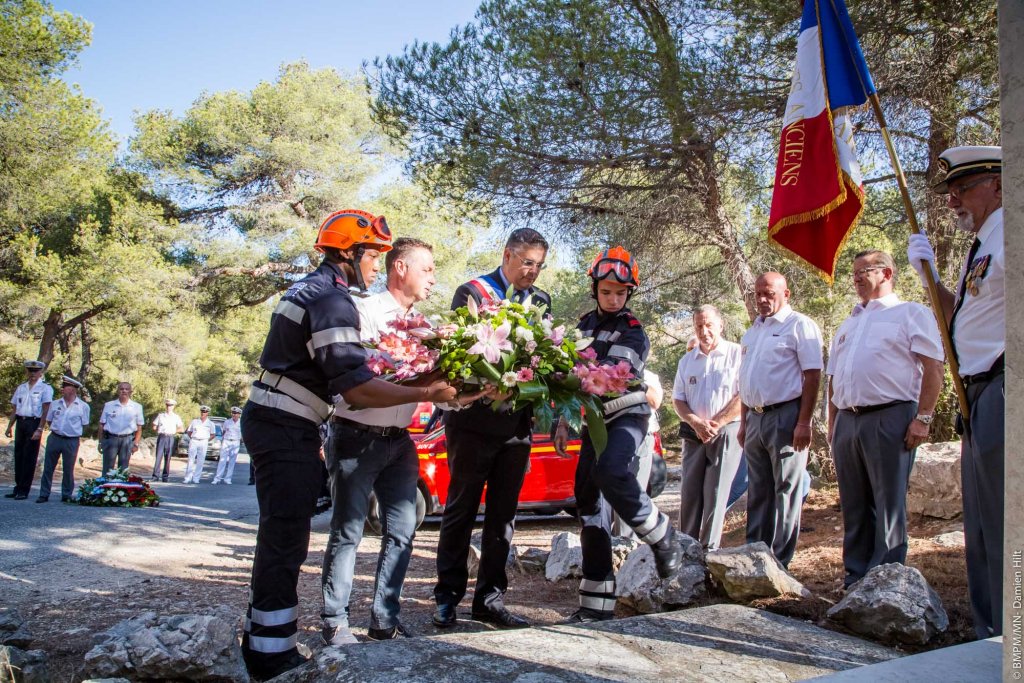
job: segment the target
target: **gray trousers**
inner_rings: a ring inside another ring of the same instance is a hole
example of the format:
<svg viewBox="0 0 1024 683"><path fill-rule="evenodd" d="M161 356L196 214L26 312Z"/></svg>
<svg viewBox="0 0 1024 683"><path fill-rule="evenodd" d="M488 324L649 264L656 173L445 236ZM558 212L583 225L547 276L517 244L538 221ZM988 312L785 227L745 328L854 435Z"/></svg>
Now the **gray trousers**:
<svg viewBox="0 0 1024 683"><path fill-rule="evenodd" d="M679 531L697 539L708 549L717 549L720 544L730 487L742 457L742 450L737 439L739 426L738 421L722 426L718 437L708 443L683 439L681 494L679 520Z"/></svg>
<svg viewBox="0 0 1024 683"><path fill-rule="evenodd" d="M751 410L746 412L744 454L748 466L747 543L764 542L783 565L787 567L795 552L799 533L802 498L800 488L801 477L806 467L808 450L794 451L792 447L793 435L799 412L799 401L794 401L761 414Z"/></svg>
<svg viewBox="0 0 1024 683"><path fill-rule="evenodd" d="M907 449L904 440L907 429L917 412L917 403L907 402L872 412L856 414L848 410L841 410L836 414L832 443L832 453L835 464L844 526L843 557L845 571L844 586L848 587L862 578L872 567L889 563L905 563L908 546L906 503L907 489L915 452Z"/></svg>
<svg viewBox="0 0 1024 683"><path fill-rule="evenodd" d="M962 439L961 466L968 587L976 633L980 640L1002 634L1002 618L1004 494L1004 374L1000 374L989 382L972 384L966 390L970 411L970 420Z"/></svg>
<svg viewBox="0 0 1024 683"><path fill-rule="evenodd" d="M39 497L47 499L51 492L52 480L58 461L62 462L62 475L61 492L62 498L70 498L74 492L74 469L80 442L80 437L67 437L51 432L47 440L44 458L44 468L40 483Z"/></svg>
<svg viewBox="0 0 1024 683"><path fill-rule="evenodd" d="M124 435L106 434L101 442L102 464L103 469L101 475L105 476L115 465L119 468L127 468L132 454L132 448L134 444L134 432Z"/></svg>

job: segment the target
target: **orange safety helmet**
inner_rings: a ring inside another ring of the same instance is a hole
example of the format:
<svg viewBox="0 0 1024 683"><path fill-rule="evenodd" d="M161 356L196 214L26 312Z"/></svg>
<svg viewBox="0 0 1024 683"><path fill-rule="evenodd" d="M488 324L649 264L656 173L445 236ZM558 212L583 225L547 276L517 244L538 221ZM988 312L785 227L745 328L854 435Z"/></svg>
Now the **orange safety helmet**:
<svg viewBox="0 0 1024 683"><path fill-rule="evenodd" d="M627 287L631 290L638 287L640 283L638 265L636 261L626 249L620 246L616 246L601 252L597 255L588 270L588 275L592 278L596 296L596 282L611 278Z"/></svg>
<svg viewBox="0 0 1024 683"><path fill-rule="evenodd" d="M333 213L326 218L320 227L314 248L322 252L326 248L333 248L341 250L348 250L356 246L378 250L382 253L392 250L392 234L383 215L375 216L367 212L351 209L345 209Z"/></svg>

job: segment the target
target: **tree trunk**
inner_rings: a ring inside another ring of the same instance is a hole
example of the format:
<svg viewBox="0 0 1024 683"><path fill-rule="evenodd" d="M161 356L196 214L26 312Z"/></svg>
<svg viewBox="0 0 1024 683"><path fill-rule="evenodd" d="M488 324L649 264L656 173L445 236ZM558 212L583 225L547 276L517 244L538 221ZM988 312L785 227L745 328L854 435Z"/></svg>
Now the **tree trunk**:
<svg viewBox="0 0 1024 683"><path fill-rule="evenodd" d="M51 309L43 326L43 333L40 341L38 353L38 359L48 364L53 360L54 354L54 346L62 330L63 313L55 309Z"/></svg>
<svg viewBox="0 0 1024 683"><path fill-rule="evenodd" d="M81 362L79 368L77 379L84 384L91 372L92 366L92 358L91 349L93 341L89 327L88 321L83 321L80 326L81 348Z"/></svg>

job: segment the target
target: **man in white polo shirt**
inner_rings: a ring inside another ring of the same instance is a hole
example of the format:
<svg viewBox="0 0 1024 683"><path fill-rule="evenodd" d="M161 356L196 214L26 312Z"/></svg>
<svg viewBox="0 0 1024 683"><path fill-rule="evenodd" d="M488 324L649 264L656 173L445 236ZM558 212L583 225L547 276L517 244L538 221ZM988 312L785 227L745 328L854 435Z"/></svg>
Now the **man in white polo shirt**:
<svg viewBox="0 0 1024 683"><path fill-rule="evenodd" d="M242 409L236 406L231 408L231 417L221 425L222 432L220 453L217 470L212 484L218 484L222 482L231 485L232 477L236 459L241 445L241 427L240 420Z"/></svg>
<svg viewBox="0 0 1024 683"><path fill-rule="evenodd" d="M907 486L917 446L926 441L943 376L943 354L937 326L931 312L921 304L901 301L893 291L896 266L890 253L870 249L855 255L853 277L860 303L838 329L832 341L827 373L830 377L829 437L836 468L844 527L843 552L845 589L862 578L870 569L881 564L905 562L908 546L906 519Z"/></svg>
<svg viewBox="0 0 1024 683"><path fill-rule="evenodd" d="M192 420L185 433L190 437L187 465L183 483L188 483L199 484L202 475L208 448L209 440L215 435L216 427L209 417L210 408L205 405L200 405L200 417Z"/></svg>
<svg viewBox="0 0 1024 683"><path fill-rule="evenodd" d="M51 490L52 480L58 461L62 464L61 502L69 502L74 492L74 470L81 437L89 423L90 415L90 406L78 397L78 392L82 387L81 382L68 375L62 375L61 398L51 403L44 426L48 426L50 431L44 455L44 466L37 503L47 503Z"/></svg>
<svg viewBox="0 0 1024 683"><path fill-rule="evenodd" d="M128 468L131 456L139 448L144 420L143 407L138 403L131 400L133 390L130 382L122 381L117 386L118 399L107 402L104 406L99 420L102 431L101 447L102 457L102 474L106 475L116 464L117 468Z"/></svg>
<svg viewBox="0 0 1024 683"><path fill-rule="evenodd" d="M696 310L693 319L698 345L680 359L673 388L673 405L682 422L683 450L679 530L700 541L706 549L719 548L730 487L742 457L742 449L738 440L740 405L738 393L738 379L741 360L741 345L722 339L723 321L717 307L705 305Z"/></svg>
<svg viewBox="0 0 1024 683"><path fill-rule="evenodd" d="M156 480L159 475L164 483L168 480L171 458L176 451L178 434L184 431L184 426L180 416L175 412L176 400L169 398L165 400L166 411L158 414L152 425L157 434L154 465L152 479ZM163 465L161 476L161 463Z"/></svg>
<svg viewBox="0 0 1024 683"><path fill-rule="evenodd" d="M739 384L739 393L742 404L739 438L748 467L747 543L761 541L770 547L778 560L787 567L795 552L799 531L802 497L799 485L806 465L811 437L811 424L823 367L821 333L812 319L793 310L788 303L790 294L785 277L778 272L768 272L759 277L755 284L756 306L760 314L741 339L742 355Z"/></svg>
<svg viewBox="0 0 1024 683"><path fill-rule="evenodd" d="M53 398L53 388L42 379L46 364L37 360L26 360L23 364L28 377L26 382L18 386L11 399L12 410L9 422L5 432L6 438L11 438L13 428L14 444L15 484L12 492L4 495L8 498L25 501L30 490L38 459L38 454L42 437L42 420L46 415Z"/></svg>

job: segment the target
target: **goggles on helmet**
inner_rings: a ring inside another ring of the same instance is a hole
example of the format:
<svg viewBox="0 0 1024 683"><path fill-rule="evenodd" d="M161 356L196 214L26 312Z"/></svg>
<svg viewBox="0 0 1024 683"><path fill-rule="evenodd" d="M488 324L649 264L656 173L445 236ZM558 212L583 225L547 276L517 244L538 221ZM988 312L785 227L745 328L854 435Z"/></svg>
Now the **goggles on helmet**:
<svg viewBox="0 0 1024 683"><path fill-rule="evenodd" d="M631 270L630 265L622 261L615 259L602 259L592 268L592 278L596 280L601 280L613 278L622 284L631 285L635 285Z"/></svg>

